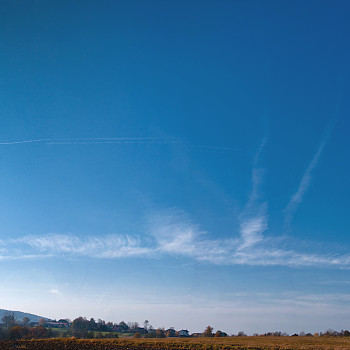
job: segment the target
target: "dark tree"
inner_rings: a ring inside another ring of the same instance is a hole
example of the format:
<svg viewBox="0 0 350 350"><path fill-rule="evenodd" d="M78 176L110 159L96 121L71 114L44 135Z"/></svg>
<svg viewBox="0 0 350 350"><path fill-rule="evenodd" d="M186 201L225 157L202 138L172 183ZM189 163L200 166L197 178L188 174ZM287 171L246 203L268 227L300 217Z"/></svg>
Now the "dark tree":
<svg viewBox="0 0 350 350"><path fill-rule="evenodd" d="M1 318L2 322L5 326L5 330L8 332L11 328L15 326L16 322L15 324L16 321L14 313L7 313Z"/></svg>
<svg viewBox="0 0 350 350"><path fill-rule="evenodd" d="M28 328L27 327L15 326L11 328L9 332L9 339L14 340L18 339L25 338L29 335L30 332Z"/></svg>
<svg viewBox="0 0 350 350"><path fill-rule="evenodd" d="M78 318L76 318L73 322L71 328L72 335L78 338L83 338L87 337L87 335L89 328L89 323L90 323L86 318L80 317Z"/></svg>

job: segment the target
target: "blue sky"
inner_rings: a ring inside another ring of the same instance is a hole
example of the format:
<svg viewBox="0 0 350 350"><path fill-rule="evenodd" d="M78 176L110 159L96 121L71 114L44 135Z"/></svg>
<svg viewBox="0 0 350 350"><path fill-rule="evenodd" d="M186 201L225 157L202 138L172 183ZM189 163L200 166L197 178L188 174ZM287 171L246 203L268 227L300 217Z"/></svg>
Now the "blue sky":
<svg viewBox="0 0 350 350"><path fill-rule="evenodd" d="M39 1L1 1L0 42L0 292L1 308L30 312L53 318L87 316L115 322L149 320L154 327L186 328L191 332L202 331L208 324L229 333L279 331L294 332L350 329L350 297L349 152L349 3L345 1Z"/></svg>

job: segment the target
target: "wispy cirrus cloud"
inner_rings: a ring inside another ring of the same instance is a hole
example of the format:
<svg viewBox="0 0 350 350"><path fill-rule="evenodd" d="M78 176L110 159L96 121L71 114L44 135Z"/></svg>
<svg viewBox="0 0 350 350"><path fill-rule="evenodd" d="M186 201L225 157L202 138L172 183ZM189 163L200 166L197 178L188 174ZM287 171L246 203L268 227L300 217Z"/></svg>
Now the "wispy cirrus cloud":
<svg viewBox="0 0 350 350"><path fill-rule="evenodd" d="M186 218L182 220L178 213L173 218L168 214L164 219L158 217L155 224L152 226L150 231L156 239L153 254L170 254L176 256L182 256L199 261L222 265L278 266L283 266L296 267L309 266L350 268L350 255L324 254L319 254L312 252L307 252L297 251L293 249L283 249L279 247L279 242L264 237L261 232L266 229L265 217L263 215L252 220L250 229L255 232L248 238L243 237L241 232L236 238L228 239L209 239L207 233L200 229L197 225L194 225Z"/></svg>
<svg viewBox="0 0 350 350"><path fill-rule="evenodd" d="M273 242L267 238L263 237L257 242L242 247L242 239L239 235L231 239L213 239L197 225L190 222L187 217L182 220L178 213L172 218L168 213L163 219L159 215L142 240L139 236L112 235L80 237L70 234L33 235L7 241L1 259L16 259L64 257L87 257L99 259L150 258L169 255L188 258L196 261L222 265L278 266L301 267L305 266L350 268L350 255L340 255L335 253L321 254L279 248L278 242Z"/></svg>
<svg viewBox="0 0 350 350"><path fill-rule="evenodd" d="M244 220L241 224L240 230L242 242L238 248L238 250L242 250L250 247L263 240L263 232L267 230L268 227L267 222L267 218L265 214L265 209L264 212L257 216Z"/></svg>
<svg viewBox="0 0 350 350"><path fill-rule="evenodd" d="M268 232L268 203L262 200L261 187L266 170L259 165L261 155L267 142L267 136L265 136L253 158L252 168L251 189L247 202L239 216L239 226L237 232L232 232L232 237L228 239L215 238L215 232L210 235L197 224L193 223L189 216L181 211L173 209L152 216L148 223L148 227L143 235L116 235L118 234L81 236L70 234L31 235L16 239L0 241L0 260L9 259L44 258L59 256L70 257L81 257L85 256L97 259L118 259L134 257L150 258L165 255L180 256L200 262L225 265L280 266L300 267L305 266L324 266L350 269L350 255L342 255L335 252L326 254L312 251L299 250L282 247L279 240L264 235ZM297 190L289 202L285 210L285 221L290 223L295 212L310 184L312 176L312 172L318 163L332 128L328 127L325 137L319 146L304 174ZM114 142L118 143L129 142L156 142L160 140L138 138L118 138L114 139L68 139L59 141L66 142ZM51 142L51 139L19 141L16 143L35 142Z"/></svg>
<svg viewBox="0 0 350 350"><path fill-rule="evenodd" d="M154 254L169 254L175 256L183 256L190 257L199 261L209 261L213 263L225 263L227 259L227 254L238 245L238 239L230 240L213 240L207 238L207 232L201 230L199 225L194 225L185 213L177 210L169 210L164 213L152 217L149 224L149 234L155 239Z"/></svg>
<svg viewBox="0 0 350 350"><path fill-rule="evenodd" d="M285 209L283 210L285 214L284 221L285 228L288 229L290 226L296 211L298 207L302 202L305 194L309 187L312 179L312 173L319 161L325 146L329 138L335 123L333 119L330 124L327 126L325 134L314 155L311 161L305 171L302 177L296 192L292 196Z"/></svg>
<svg viewBox="0 0 350 350"><path fill-rule="evenodd" d="M246 249L262 241L263 239L263 233L268 229L267 202L260 202L260 189L266 169L259 167L260 156L267 142L267 133L263 139L253 159L252 178L252 187L247 204L246 205L240 216L240 232L241 242L237 250L240 251Z"/></svg>
<svg viewBox="0 0 350 350"><path fill-rule="evenodd" d="M91 236L82 238L74 235L53 234L49 234L44 236L26 236L22 238L14 240L15 243L25 244L37 251L53 255L62 254L80 256L87 256L97 258L117 258L137 256L144 256L150 253L151 249L141 243L140 237L135 237L119 235Z"/></svg>
<svg viewBox="0 0 350 350"><path fill-rule="evenodd" d="M157 245L156 249L162 252L174 254L191 254L196 250L195 243L196 241L200 240L200 236L204 233L200 232L199 226L192 224L184 212L172 209L157 215L153 215L149 220L149 233L154 239Z"/></svg>

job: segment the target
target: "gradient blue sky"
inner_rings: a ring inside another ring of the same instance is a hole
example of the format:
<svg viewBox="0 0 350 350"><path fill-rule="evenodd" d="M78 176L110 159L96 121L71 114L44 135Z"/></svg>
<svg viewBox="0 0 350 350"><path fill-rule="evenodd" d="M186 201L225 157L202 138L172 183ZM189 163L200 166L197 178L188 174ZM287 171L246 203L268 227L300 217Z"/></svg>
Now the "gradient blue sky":
<svg viewBox="0 0 350 350"><path fill-rule="evenodd" d="M295 332L350 329L350 260L349 67L350 5L348 1L29 1L6 0L0 2L0 308L34 313L53 318L87 316L115 322L148 320L155 327L187 328L190 332L201 331L209 324L228 333L277 331Z"/></svg>

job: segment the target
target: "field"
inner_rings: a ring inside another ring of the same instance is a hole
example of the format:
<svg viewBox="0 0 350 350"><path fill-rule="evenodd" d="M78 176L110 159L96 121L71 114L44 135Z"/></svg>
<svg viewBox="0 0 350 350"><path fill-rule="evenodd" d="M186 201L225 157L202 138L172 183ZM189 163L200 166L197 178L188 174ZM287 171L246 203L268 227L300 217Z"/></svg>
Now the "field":
<svg viewBox="0 0 350 350"><path fill-rule="evenodd" d="M104 339L100 340L65 339L27 340L12 341L0 342L0 350L18 349L41 350L64 350L90 350L183 350L283 350L301 349L310 350L333 350L350 349L350 338L319 337L230 337L228 338L204 338L176 339L172 338L164 339Z"/></svg>

